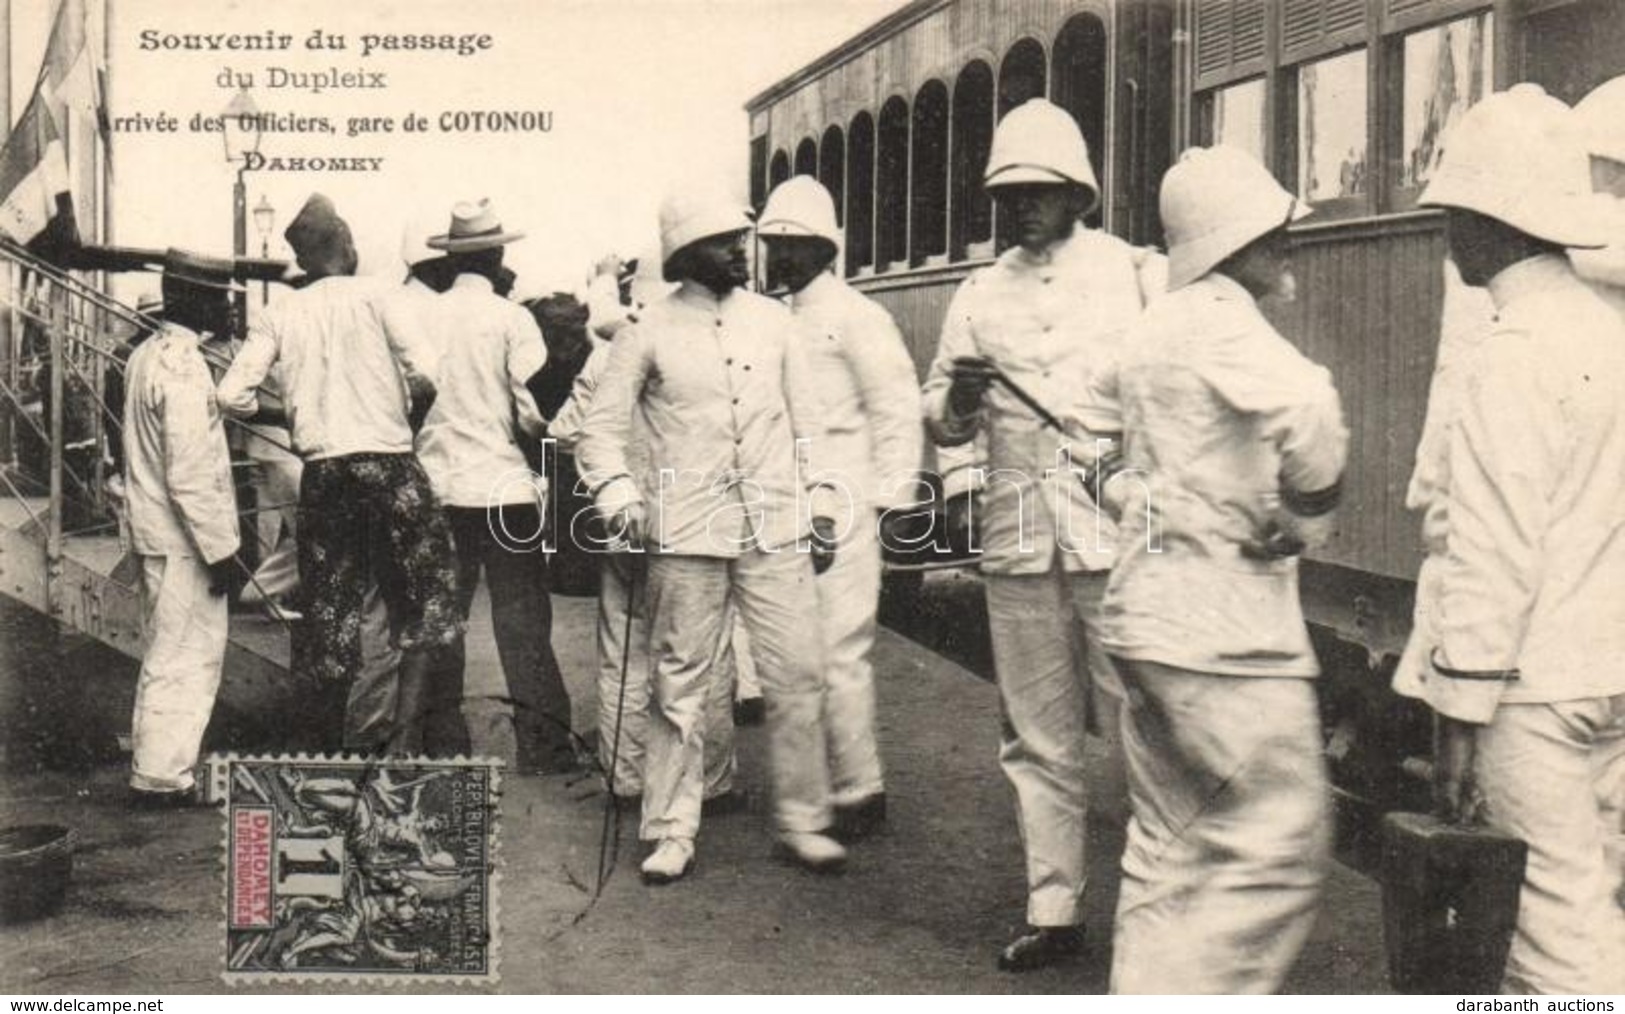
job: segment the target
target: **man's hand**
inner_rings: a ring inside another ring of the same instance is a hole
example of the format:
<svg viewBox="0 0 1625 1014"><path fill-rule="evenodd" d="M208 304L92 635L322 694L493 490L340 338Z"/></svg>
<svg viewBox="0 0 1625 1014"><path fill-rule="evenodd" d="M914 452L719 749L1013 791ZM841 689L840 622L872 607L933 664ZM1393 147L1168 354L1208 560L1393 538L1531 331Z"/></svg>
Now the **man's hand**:
<svg viewBox="0 0 1625 1014"><path fill-rule="evenodd" d="M969 416L977 411L988 388L999 373L998 367L985 356L961 356L953 359L951 369L952 381L948 398L951 411L958 416Z"/></svg>
<svg viewBox="0 0 1625 1014"><path fill-rule="evenodd" d="M1299 555L1303 553L1306 547L1304 541L1295 533L1284 528L1272 518L1253 541L1242 543L1239 551L1244 558L1257 561L1270 561Z"/></svg>
<svg viewBox="0 0 1625 1014"><path fill-rule="evenodd" d="M647 510L641 502L626 504L606 519L607 534L612 543L621 544L628 548L641 548L644 544L648 525Z"/></svg>
<svg viewBox="0 0 1625 1014"><path fill-rule="evenodd" d="M1436 713L1433 759L1435 815L1448 822L1465 825L1482 823L1484 800L1476 781L1475 769L1478 726Z"/></svg>
<svg viewBox="0 0 1625 1014"><path fill-rule="evenodd" d="M610 253L599 260L594 267L595 274L600 276L607 275L618 278L626 264L618 253Z"/></svg>
<svg viewBox="0 0 1625 1014"><path fill-rule="evenodd" d="M812 530L809 540L813 566L815 574L821 574L828 570L835 560L836 550L836 526L833 519L822 516L812 517L811 526Z"/></svg>
<svg viewBox="0 0 1625 1014"><path fill-rule="evenodd" d="M235 555L229 555L225 558L206 564L210 579L209 590L211 595L218 597L228 594L238 570L238 562Z"/></svg>
<svg viewBox="0 0 1625 1014"><path fill-rule="evenodd" d="M978 492L968 491L948 498L945 503L944 512L944 521L949 549L957 551L963 548L967 553L973 548L974 538L974 529Z"/></svg>

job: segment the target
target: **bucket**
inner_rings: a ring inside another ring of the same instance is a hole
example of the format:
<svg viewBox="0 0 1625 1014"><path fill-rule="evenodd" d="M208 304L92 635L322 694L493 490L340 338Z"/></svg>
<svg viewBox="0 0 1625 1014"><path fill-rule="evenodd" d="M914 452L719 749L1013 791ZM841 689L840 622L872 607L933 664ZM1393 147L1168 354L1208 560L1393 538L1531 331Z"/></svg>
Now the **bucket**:
<svg viewBox="0 0 1625 1014"><path fill-rule="evenodd" d="M75 833L67 827L41 824L0 828L0 922L13 923L42 917L55 911L61 904L71 875L72 855L77 842Z"/></svg>

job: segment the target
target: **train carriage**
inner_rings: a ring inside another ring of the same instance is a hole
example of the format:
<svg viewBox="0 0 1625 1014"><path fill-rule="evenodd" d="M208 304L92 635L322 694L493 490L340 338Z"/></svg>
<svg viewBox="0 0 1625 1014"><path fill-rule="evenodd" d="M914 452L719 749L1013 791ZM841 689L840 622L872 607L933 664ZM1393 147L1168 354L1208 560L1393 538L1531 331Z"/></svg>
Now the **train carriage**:
<svg viewBox="0 0 1625 1014"><path fill-rule="evenodd" d="M1191 144L1229 143L1256 153L1315 213L1292 229L1299 297L1265 308L1285 335L1333 372L1349 418L1351 462L1337 532L1302 568L1303 601L1328 678L1322 681L1329 753L1345 815L1369 816L1388 808L1425 806L1428 716L1388 691L1389 676L1407 637L1421 549L1417 520L1403 509L1434 363L1442 298L1443 217L1415 206L1447 130L1474 101L1515 81L1532 80L1570 103L1625 68L1625 7L1609 0L916 0L749 100L751 197L758 207L774 185L793 174L814 174L834 195L846 238L841 267L852 283L892 311L923 374L954 286L1010 242L979 184L997 118L1027 98L1044 95L1073 114L1085 133L1104 196L1094 224L1136 243L1160 243L1155 187L1174 153ZM1345 821L1345 859L1369 861L1369 820Z"/></svg>

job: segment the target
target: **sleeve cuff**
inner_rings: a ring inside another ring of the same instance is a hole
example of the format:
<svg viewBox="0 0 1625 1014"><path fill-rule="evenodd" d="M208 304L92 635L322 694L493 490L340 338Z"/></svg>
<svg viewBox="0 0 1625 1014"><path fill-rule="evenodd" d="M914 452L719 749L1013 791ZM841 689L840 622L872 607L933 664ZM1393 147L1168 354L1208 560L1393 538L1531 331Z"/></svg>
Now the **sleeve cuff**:
<svg viewBox="0 0 1625 1014"><path fill-rule="evenodd" d="M1462 721L1477 724L1489 724L1508 685L1518 680L1518 670L1464 670L1451 667L1441 662L1439 652L1436 647L1431 654L1423 690L1423 698L1437 713Z"/></svg>

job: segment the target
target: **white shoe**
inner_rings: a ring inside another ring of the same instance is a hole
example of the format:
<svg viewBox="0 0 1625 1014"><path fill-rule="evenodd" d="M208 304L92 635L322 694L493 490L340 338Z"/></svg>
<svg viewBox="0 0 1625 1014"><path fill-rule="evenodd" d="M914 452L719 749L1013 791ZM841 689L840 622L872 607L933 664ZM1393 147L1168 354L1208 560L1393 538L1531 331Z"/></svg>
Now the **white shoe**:
<svg viewBox="0 0 1625 1014"><path fill-rule="evenodd" d="M779 845L789 858L806 868L815 872L836 872L844 867L847 857L847 850L834 839L822 833L786 832L779 835Z"/></svg>
<svg viewBox="0 0 1625 1014"><path fill-rule="evenodd" d="M694 861L695 851L692 839L680 838L666 838L660 840L654 851L645 859L641 866L642 878L649 884L667 884L682 878L691 870Z"/></svg>

